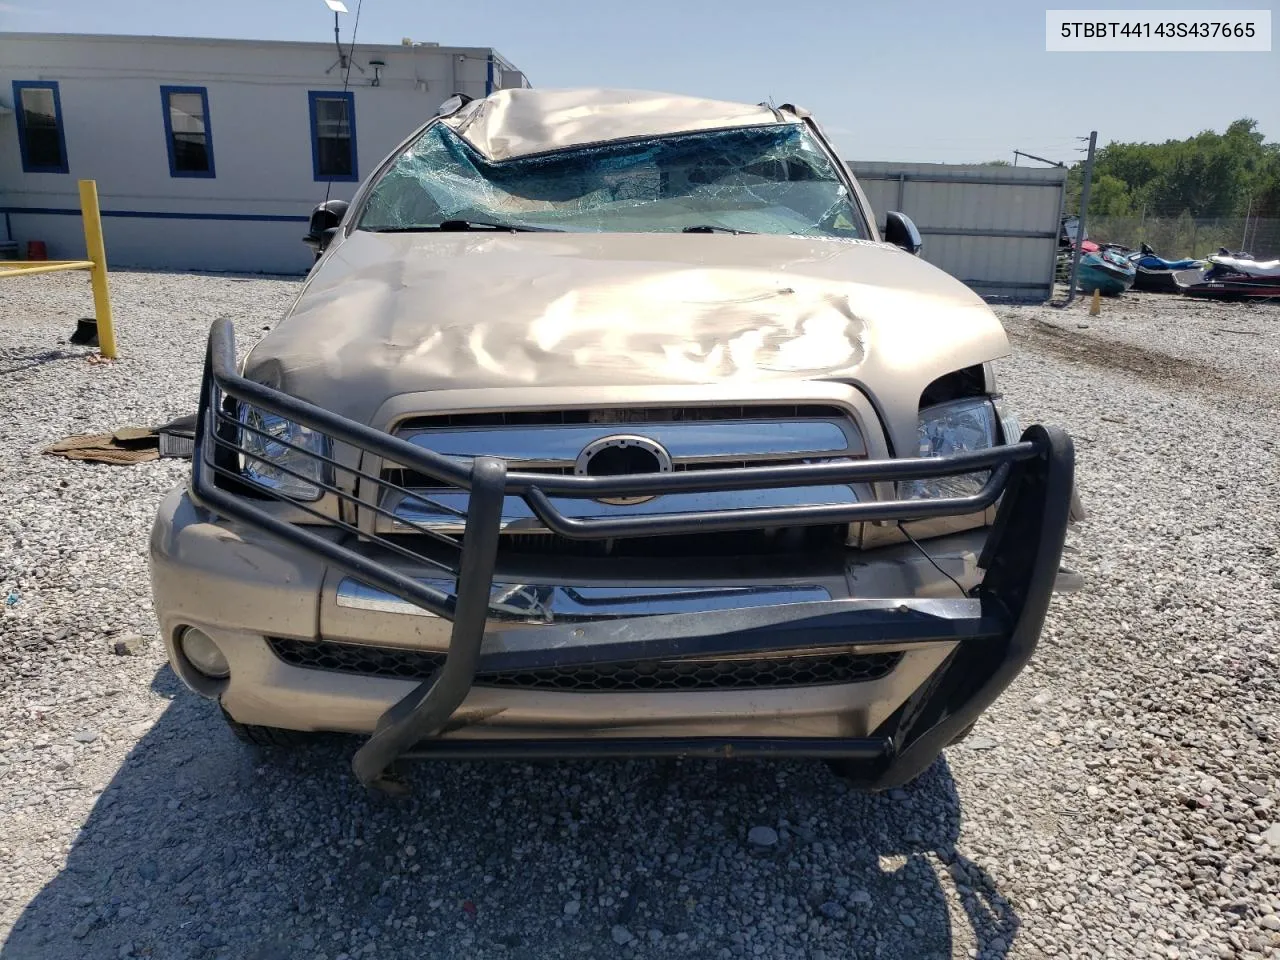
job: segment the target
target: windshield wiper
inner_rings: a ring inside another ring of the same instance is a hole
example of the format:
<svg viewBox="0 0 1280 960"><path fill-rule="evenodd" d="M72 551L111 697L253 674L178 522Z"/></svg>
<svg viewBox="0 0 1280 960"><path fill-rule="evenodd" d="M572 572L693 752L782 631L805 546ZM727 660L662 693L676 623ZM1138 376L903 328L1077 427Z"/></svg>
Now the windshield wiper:
<svg viewBox="0 0 1280 960"><path fill-rule="evenodd" d="M556 228L527 225L515 225L489 221L458 219L452 219L441 222L437 227L442 231L465 231L475 229L489 229L501 231L522 232L564 232Z"/></svg>
<svg viewBox="0 0 1280 960"><path fill-rule="evenodd" d="M463 232L473 230L489 230L509 232L564 232L556 228L526 225L515 225L486 221L458 219L450 219L437 224L428 224L374 228L372 232L388 233L435 232Z"/></svg>
<svg viewBox="0 0 1280 960"><path fill-rule="evenodd" d="M754 232L735 229L717 225L703 224L683 227L681 233L726 233L736 235L753 235Z"/></svg>

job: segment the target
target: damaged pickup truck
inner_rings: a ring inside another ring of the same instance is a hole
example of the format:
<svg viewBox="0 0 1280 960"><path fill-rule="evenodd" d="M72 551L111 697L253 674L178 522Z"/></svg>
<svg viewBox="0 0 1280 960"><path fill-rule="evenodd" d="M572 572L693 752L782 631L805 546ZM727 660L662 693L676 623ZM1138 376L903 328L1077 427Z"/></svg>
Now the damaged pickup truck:
<svg viewBox="0 0 1280 960"><path fill-rule="evenodd" d="M220 319L209 336L191 481L162 501L151 542L154 602L174 670L195 692L218 701L233 732L252 743L285 743L310 730L364 734L352 764L362 783L392 786L398 759L665 756L823 758L860 787L877 790L908 782L965 733L1032 657L1055 585L1074 499L1072 442L1055 427L1021 427L999 395L991 363L1010 349L998 319L970 289L919 259L920 238L907 216L890 212L882 238L863 193L806 110L634 92L517 90L450 102L378 167L351 200L317 207L309 240L319 257L289 315L238 363L231 323Z"/></svg>

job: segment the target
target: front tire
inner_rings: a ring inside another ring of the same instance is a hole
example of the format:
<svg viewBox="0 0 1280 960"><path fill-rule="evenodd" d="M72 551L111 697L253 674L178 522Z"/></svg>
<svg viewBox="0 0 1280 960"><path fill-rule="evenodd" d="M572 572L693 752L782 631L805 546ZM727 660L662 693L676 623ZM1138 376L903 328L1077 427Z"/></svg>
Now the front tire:
<svg viewBox="0 0 1280 960"><path fill-rule="evenodd" d="M241 742L257 747L269 747L274 748L295 747L303 745L311 739L311 735L305 732L264 726L243 724L235 720L220 703L220 712L232 734Z"/></svg>

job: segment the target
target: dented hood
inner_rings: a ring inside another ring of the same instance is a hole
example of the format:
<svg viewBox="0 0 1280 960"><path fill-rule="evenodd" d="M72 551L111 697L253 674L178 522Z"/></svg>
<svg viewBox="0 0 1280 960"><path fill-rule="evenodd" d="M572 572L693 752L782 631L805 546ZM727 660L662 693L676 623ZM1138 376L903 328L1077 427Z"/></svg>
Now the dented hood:
<svg viewBox="0 0 1280 960"><path fill-rule="evenodd" d="M384 401L401 394L451 389L561 387L569 404L575 387L704 384L816 378L860 383L887 415L897 411L913 425L922 389L937 376L1008 353L1004 331L986 304L964 285L916 257L879 243L755 235L492 233L378 234L358 231L337 243L312 275L289 317L255 346L245 364L245 375L367 424Z"/></svg>

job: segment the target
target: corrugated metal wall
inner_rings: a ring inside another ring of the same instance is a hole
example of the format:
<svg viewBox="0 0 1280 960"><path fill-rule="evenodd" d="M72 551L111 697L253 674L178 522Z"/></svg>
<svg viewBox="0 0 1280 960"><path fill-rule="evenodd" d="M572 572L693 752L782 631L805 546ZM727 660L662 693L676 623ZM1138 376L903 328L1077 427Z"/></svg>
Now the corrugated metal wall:
<svg viewBox="0 0 1280 960"><path fill-rule="evenodd" d="M903 211L914 220L924 239L923 258L968 284L983 297L1043 301L1052 296L1057 241L1066 180L1066 169L873 162L846 162L865 190L882 228L887 210Z"/></svg>

